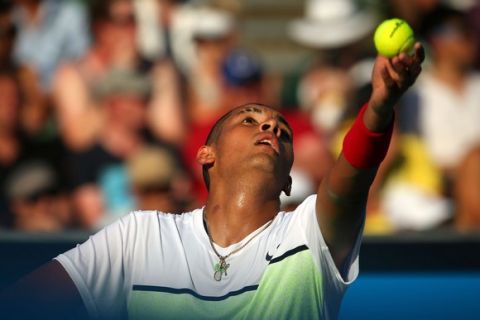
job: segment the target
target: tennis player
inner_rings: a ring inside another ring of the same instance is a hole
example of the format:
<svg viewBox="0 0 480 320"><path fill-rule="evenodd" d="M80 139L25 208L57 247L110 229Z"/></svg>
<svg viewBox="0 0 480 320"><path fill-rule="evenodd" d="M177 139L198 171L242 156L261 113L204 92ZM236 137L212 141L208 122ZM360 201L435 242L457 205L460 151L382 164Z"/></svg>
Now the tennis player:
<svg viewBox="0 0 480 320"><path fill-rule="evenodd" d="M373 91L369 101L364 105L344 141L342 153L314 196L307 197L293 212L280 212L280 192L290 193L291 181L289 174L293 161L293 132L280 113L265 105L249 104L236 108L222 117L212 129L207 141L198 151L198 162L203 166L205 182L209 190L208 201L204 207L179 215L153 211L139 211L133 212L92 236L84 243L62 254L18 283L1 298L9 303L10 315L17 318L23 314L46 315L50 318L88 317L92 318L173 319L336 319L344 291L358 275L358 255L364 221L367 195L377 170L387 151L393 127L394 106L402 94L413 84L420 72L425 52L418 42L412 57L403 53L390 59L378 56L372 74Z"/></svg>

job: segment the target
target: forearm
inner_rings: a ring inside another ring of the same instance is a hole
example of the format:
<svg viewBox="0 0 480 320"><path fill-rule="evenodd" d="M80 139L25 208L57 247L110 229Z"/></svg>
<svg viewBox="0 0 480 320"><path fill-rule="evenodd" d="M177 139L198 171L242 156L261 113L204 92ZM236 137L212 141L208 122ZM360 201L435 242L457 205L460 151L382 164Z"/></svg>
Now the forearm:
<svg viewBox="0 0 480 320"><path fill-rule="evenodd" d="M365 217L365 208L369 190L377 171L387 152L393 128L393 114L378 115L370 105L365 105L357 117L354 124L345 138L342 153L327 177L322 183L318 191L317 204L317 216L325 238L330 247L335 260L338 266L342 263L355 242ZM372 131L373 127L380 131Z"/></svg>

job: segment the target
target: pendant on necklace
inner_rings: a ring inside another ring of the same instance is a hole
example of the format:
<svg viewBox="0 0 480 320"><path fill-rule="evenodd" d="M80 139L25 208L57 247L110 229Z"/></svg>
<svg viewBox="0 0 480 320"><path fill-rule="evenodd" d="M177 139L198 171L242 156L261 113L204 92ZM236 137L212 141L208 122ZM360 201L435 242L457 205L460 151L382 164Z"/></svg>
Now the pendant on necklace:
<svg viewBox="0 0 480 320"><path fill-rule="evenodd" d="M219 257L219 261L214 267L215 272L214 273L214 278L216 281L220 281L222 278L222 274L225 274L226 277L227 273L227 270L229 266L230 265L226 263L225 258L226 257Z"/></svg>

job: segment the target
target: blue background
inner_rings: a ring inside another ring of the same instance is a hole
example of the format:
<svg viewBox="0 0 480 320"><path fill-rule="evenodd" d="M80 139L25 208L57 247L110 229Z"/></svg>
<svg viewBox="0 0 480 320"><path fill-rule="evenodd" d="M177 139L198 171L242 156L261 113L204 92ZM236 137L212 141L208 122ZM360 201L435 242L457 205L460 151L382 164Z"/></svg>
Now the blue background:
<svg viewBox="0 0 480 320"><path fill-rule="evenodd" d="M360 277L350 286L344 298L340 314L339 320L356 319L466 319L480 319L480 272L447 272L437 273L433 272L409 273L361 273Z"/></svg>

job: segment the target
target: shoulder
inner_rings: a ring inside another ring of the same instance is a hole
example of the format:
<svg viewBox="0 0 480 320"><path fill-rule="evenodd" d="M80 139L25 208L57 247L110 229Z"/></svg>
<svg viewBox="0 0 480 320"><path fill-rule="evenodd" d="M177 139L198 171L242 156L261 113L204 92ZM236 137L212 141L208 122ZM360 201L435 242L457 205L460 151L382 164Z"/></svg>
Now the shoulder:
<svg viewBox="0 0 480 320"><path fill-rule="evenodd" d="M156 210L138 210L130 212L125 218L127 224L135 224L139 226L153 226L166 227L170 226L176 228L187 225L191 225L196 217L201 216L202 209L200 208L188 212L180 213L180 214L164 212Z"/></svg>
<svg viewBox="0 0 480 320"><path fill-rule="evenodd" d="M178 238L181 234L185 234L191 232L193 228L193 220L200 210L179 214L175 214L152 210L138 210L131 212L101 228L97 233L90 237L89 241L98 242L104 242L106 239L110 246L121 247L128 251L136 248L138 244L154 241L158 241L158 237L161 236L163 240L172 238Z"/></svg>
<svg viewBox="0 0 480 320"><path fill-rule="evenodd" d="M134 210L128 214L136 217L140 219L151 219L153 218L168 221L172 221L185 222L190 220L194 218L194 216L201 214L203 208L197 208L190 211L179 213L171 213L158 210Z"/></svg>

